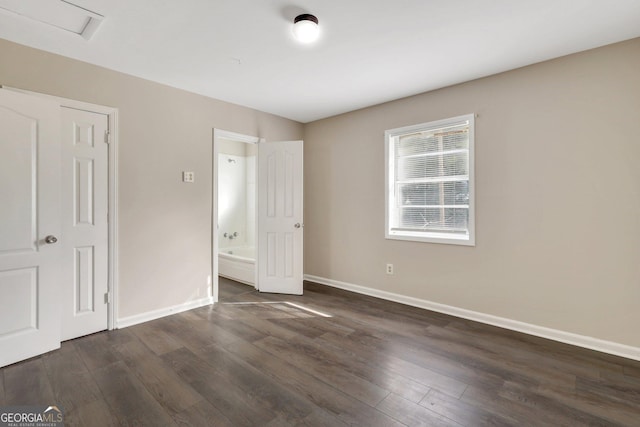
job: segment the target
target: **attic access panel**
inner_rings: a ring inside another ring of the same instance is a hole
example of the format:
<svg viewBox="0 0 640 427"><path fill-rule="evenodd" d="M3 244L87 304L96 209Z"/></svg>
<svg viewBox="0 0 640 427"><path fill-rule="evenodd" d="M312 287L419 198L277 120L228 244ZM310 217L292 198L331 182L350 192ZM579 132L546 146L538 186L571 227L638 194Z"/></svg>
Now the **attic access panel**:
<svg viewBox="0 0 640 427"><path fill-rule="evenodd" d="M20 0L0 0L0 12L17 15L23 18L40 22L81 36L88 41L97 30L104 17L104 16L65 0L32 0L28 1Z"/></svg>

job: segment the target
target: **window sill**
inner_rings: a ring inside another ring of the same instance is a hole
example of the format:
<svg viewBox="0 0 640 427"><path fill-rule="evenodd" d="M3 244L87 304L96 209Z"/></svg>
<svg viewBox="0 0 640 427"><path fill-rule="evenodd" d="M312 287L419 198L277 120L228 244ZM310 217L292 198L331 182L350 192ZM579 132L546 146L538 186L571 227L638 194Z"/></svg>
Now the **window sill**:
<svg viewBox="0 0 640 427"><path fill-rule="evenodd" d="M458 236L442 233L436 233L432 232L428 233L417 232L413 233L409 232L387 232L385 238L392 240L397 240L412 241L428 243L447 244L469 246L475 246L475 240L474 236Z"/></svg>

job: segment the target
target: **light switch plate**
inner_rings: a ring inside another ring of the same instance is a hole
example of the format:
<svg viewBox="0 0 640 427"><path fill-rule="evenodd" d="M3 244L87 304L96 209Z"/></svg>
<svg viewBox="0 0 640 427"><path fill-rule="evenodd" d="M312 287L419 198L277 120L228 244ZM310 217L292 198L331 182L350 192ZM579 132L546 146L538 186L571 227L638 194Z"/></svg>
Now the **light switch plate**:
<svg viewBox="0 0 640 427"><path fill-rule="evenodd" d="M193 183L195 178L194 173L195 172L189 171L183 171L183 182L189 183Z"/></svg>

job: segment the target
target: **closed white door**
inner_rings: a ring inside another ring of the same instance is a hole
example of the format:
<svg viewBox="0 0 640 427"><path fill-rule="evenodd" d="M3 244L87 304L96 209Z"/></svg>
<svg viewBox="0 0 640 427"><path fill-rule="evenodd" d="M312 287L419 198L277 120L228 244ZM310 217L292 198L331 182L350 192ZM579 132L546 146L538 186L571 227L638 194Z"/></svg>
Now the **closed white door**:
<svg viewBox="0 0 640 427"><path fill-rule="evenodd" d="M258 269L258 291L301 295L303 291L303 141L287 141L285 142L258 143L258 255L257 259Z"/></svg>
<svg viewBox="0 0 640 427"><path fill-rule="evenodd" d="M60 196L60 112L58 103L0 88L0 367L59 348L60 344L60 287L61 243Z"/></svg>
<svg viewBox="0 0 640 427"><path fill-rule="evenodd" d="M108 328L108 170L108 146L106 136L108 129L108 115L64 107L61 110L62 140L62 221L64 238L61 244L63 252L62 275L62 341L105 330Z"/></svg>

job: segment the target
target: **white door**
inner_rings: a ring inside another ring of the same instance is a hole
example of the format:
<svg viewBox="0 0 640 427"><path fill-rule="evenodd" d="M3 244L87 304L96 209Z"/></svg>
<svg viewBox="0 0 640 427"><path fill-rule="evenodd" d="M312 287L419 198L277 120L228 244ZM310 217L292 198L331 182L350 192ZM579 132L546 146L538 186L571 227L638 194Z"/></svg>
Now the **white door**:
<svg viewBox="0 0 640 427"><path fill-rule="evenodd" d="M0 366L4 366L60 347L60 304L59 287L61 256L61 246L57 239L61 238L60 203L60 111L57 103L0 88Z"/></svg>
<svg viewBox="0 0 640 427"><path fill-rule="evenodd" d="M70 108L61 107L62 140L62 221L64 238L61 244L63 252L62 277L62 341L108 329L108 306L107 302L108 282L108 145L105 138L108 127L108 115Z"/></svg>
<svg viewBox="0 0 640 427"><path fill-rule="evenodd" d="M258 144L258 249L257 255L258 275L258 289L262 292L284 293L301 295L303 291L303 141L289 141L285 142L271 142Z"/></svg>

